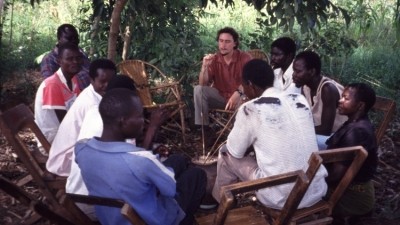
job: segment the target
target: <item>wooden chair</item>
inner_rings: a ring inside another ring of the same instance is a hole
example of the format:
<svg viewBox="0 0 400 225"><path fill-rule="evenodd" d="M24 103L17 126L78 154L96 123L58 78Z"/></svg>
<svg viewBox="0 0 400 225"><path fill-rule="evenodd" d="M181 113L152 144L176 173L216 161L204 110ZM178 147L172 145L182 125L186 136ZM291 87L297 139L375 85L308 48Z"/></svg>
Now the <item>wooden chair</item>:
<svg viewBox="0 0 400 225"><path fill-rule="evenodd" d="M216 214L212 214L195 219L199 225L206 225L210 224L217 225L227 224L231 225L252 224L260 225L263 224L270 224L265 216L260 213L260 210L251 205L239 208L232 209L235 205L238 194L283 184L295 182L293 189L284 207L285 211L281 216L274 224L284 224L284 221L290 218L293 212L297 207L301 200L309 184L309 180L308 179L302 170L296 171L268 177L251 181L242 182L222 187L221 191L222 195L221 201Z"/></svg>
<svg viewBox="0 0 400 225"><path fill-rule="evenodd" d="M337 162L350 161L352 162L336 187L330 187L332 190L326 197L317 203L310 207L296 210L291 220L291 224L325 224L320 222L331 218L332 210L352 181L355 175L356 175L363 164L368 154L366 150L361 146L353 146L355 147L350 147L327 150L315 152L312 154L318 155L322 159L322 163L326 165ZM264 212L273 217L277 217L281 211L264 207ZM308 177L311 181L310 177Z"/></svg>
<svg viewBox="0 0 400 225"><path fill-rule="evenodd" d="M140 98L145 109L150 110L159 107L171 107L173 110L171 114L170 121L162 127L167 130L177 132L177 131L182 133L183 141L186 142L186 131L184 110L185 104L181 98L181 90L180 83L172 80L172 78L168 77L159 69L155 66L147 62L139 60L125 60L117 65L121 73L130 76L134 81ZM173 118L179 113L180 122L178 122Z"/></svg>
<svg viewBox="0 0 400 225"><path fill-rule="evenodd" d="M65 191L66 177L60 177L50 173L46 169L42 154L38 154L38 149L35 147L29 146L21 135L31 131L47 152L50 148L50 145L34 121L34 117L32 112L25 104L21 104L0 114L0 129L10 145L12 146L14 151L27 169L29 173L30 177L26 177L18 181L16 185L21 186L32 180L34 181L44 198L50 210L59 215L62 215L77 224L90 224L91 220L74 204L65 199ZM36 215L32 217L32 222L40 218Z"/></svg>
<svg viewBox="0 0 400 225"><path fill-rule="evenodd" d="M34 211L41 216L56 224L63 225L74 225L74 223L70 221L66 218L58 214L52 210L43 202L39 200L35 199L28 193L24 190L4 177L0 176L0 188L6 193L14 198L22 204L27 206L30 209ZM22 224L26 221L18 221Z"/></svg>
<svg viewBox="0 0 400 225"><path fill-rule="evenodd" d="M69 198L73 201L77 203L82 203L92 205L98 205L112 207L121 208L121 213L131 224L136 225L144 225L146 224L142 219L130 205L126 203L122 200L109 198L95 196L91 196L75 194L68 193L67 196Z"/></svg>
<svg viewBox="0 0 400 225"><path fill-rule="evenodd" d="M306 191L295 189L300 185L298 180L289 196L287 201L281 210L269 208L265 206L261 207L266 218L269 218L272 224L305 224L309 225L318 224L330 224L332 220L331 215L333 209L361 167L367 156L366 150L360 146L342 148L320 151L312 153L309 160L309 167L305 174L308 181L307 187L312 181L321 164L326 165L332 163L344 161L351 161L351 164L337 186L333 188L331 193L313 206L300 209L296 209ZM259 189L266 186L261 186L262 180L255 180L257 181L241 182L236 184L223 187L224 196L216 214L214 218L210 218L206 217L198 219L199 224L223 224L226 216L226 224L243 224L243 221L249 220L249 216L255 221L257 213L250 207L241 208L237 214L234 210L229 211L227 218L226 213L230 208L232 203L224 203L231 200L232 196L241 193ZM260 217L256 224L266 224ZM266 180L269 178L263 178Z"/></svg>
<svg viewBox="0 0 400 225"><path fill-rule="evenodd" d="M376 96L376 101L371 111L371 116L373 121L378 121L375 132L378 144L379 144L383 137L387 129L390 122L393 118L396 110L396 103L394 100L379 96ZM377 114L381 113L381 115Z"/></svg>
<svg viewBox="0 0 400 225"><path fill-rule="evenodd" d="M242 224L251 218L252 224L272 224L276 225L285 224L289 224L290 221L308 188L309 185L320 167L322 163L322 159L318 154L312 153L309 160L309 166L305 174L302 170L301 170L268 177L251 181L242 182L222 187L222 198L216 215L210 215L196 220L201 225L212 224L214 225L227 224L231 225ZM291 182L295 182L294 186L288 197L286 202L281 210L277 211L273 215L269 214L262 214L265 216L261 216L257 209L252 206L247 206L242 208L230 210L233 206L235 202L235 198L238 194L273 186ZM324 221L330 221L330 218L325 218L319 221L322 225Z"/></svg>
<svg viewBox="0 0 400 225"><path fill-rule="evenodd" d="M262 59L266 61L267 61L268 64L270 64L270 60L269 56L265 52L260 49L250 49L252 50L248 50L247 53L249 53L253 58L258 59Z"/></svg>

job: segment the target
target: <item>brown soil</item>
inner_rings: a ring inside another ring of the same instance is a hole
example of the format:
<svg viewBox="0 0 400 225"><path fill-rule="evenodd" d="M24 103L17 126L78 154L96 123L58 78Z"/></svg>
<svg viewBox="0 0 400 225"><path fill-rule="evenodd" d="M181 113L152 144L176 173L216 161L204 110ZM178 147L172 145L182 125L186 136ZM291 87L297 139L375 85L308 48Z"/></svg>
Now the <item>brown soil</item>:
<svg viewBox="0 0 400 225"><path fill-rule="evenodd" d="M396 116L395 120L391 124L384 137L380 146L380 162L376 179L376 194L377 200L375 209L372 215L363 219L361 224L376 225L394 225L400 224L400 130L400 117ZM3 85L0 101L0 110L5 110L14 106L20 103L24 103L32 106L35 92L36 89L41 80L40 75L38 71L29 71L22 75L16 76ZM12 180L24 176L27 172L24 167L13 154L12 148L9 146L0 132L0 175ZM7 195L0 191L0 224L19 224L19 221L30 214L30 210ZM196 134L189 134L188 143L181 143L181 139L179 134L161 133L158 138L160 142L172 150L185 153L192 157L196 154L201 147ZM24 188L34 196L40 196L34 184L29 184ZM27 133L25 141L32 142L32 136ZM45 221L40 221L35 224L49 224Z"/></svg>

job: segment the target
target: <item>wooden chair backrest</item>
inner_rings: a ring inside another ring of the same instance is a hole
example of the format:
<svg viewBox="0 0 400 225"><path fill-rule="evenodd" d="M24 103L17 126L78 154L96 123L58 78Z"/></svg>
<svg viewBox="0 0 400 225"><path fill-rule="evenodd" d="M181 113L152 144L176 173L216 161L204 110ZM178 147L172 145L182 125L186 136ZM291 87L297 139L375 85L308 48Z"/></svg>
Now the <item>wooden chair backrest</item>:
<svg viewBox="0 0 400 225"><path fill-rule="evenodd" d="M82 203L92 205L98 205L112 207L121 208L121 213L131 224L138 225L145 225L145 223L142 219L133 208L122 200L109 198L94 196L88 195L90 196L84 195L74 194L68 193L67 196L69 198L73 201L77 203Z"/></svg>
<svg viewBox="0 0 400 225"><path fill-rule="evenodd" d="M352 146L354 147L349 147L334 149L314 152L322 158L324 166L326 164L338 162L351 161L350 165L338 184L334 189L327 201L330 207L330 213L332 212L333 208L340 199L345 191L353 180L362 166L364 162L368 155L367 151L361 146Z"/></svg>
<svg viewBox="0 0 400 225"><path fill-rule="evenodd" d="M145 105L151 105L152 103L152 98L150 90L150 85L148 79L148 75L145 67L146 63L144 61L138 60L125 60L118 64L117 66L120 71L121 74L127 75L133 79L139 96L144 106Z"/></svg>
<svg viewBox="0 0 400 225"><path fill-rule="evenodd" d="M45 169L45 164L41 162L43 155L34 153L39 151L33 147L33 151L19 134L22 132L32 132L47 152L50 148L50 145L34 121L34 117L32 112L25 104L21 104L4 112L0 113L0 129L13 149L29 172L41 193L46 199L47 204L57 213L66 217L78 224L91 224L91 220L73 204L69 204L68 201L64 201L65 191L66 177L60 177L50 173Z"/></svg>
<svg viewBox="0 0 400 225"><path fill-rule="evenodd" d="M396 103L394 100L379 96L376 96L376 101L372 109L372 113L377 112L383 112L383 115L377 120L379 121L376 127L375 132L378 144L379 144L383 137L387 129L390 122L393 118L396 110Z"/></svg>
<svg viewBox="0 0 400 225"><path fill-rule="evenodd" d="M269 54L266 54L263 50L259 49L250 49L252 50L248 50L247 53L248 53L255 59L260 59L265 60L269 65L270 63L270 59L268 55Z"/></svg>
<svg viewBox="0 0 400 225"><path fill-rule="evenodd" d="M226 218L228 214L229 209L233 208L235 201L235 196L240 193L243 193L264 188L270 187L287 183L295 182L295 183L282 212L282 213L277 221L276 219L274 224L284 224L286 220L290 220L290 218L293 213L292 211L296 209L309 185L309 181L305 175L303 171L299 170L300 171L296 171L268 177L250 181L242 182L222 187L221 193L223 193L219 207L215 216L213 224L218 225L224 224Z"/></svg>
<svg viewBox="0 0 400 225"><path fill-rule="evenodd" d="M46 172L45 165L38 159L36 154L34 154L35 149L32 151L20 135L20 132L26 132L31 131L41 143L46 151L50 150L50 145L34 121L34 117L32 111L23 103L0 114L0 127L3 134L6 138L9 144L13 147L13 151L15 152L37 184L41 190L51 190L49 183L45 181L48 172ZM43 194L51 201L57 201L53 193L49 191L44 191ZM64 188L66 180L65 178L63 183L61 181L59 188ZM54 177L48 177L51 179Z"/></svg>
<svg viewBox="0 0 400 225"><path fill-rule="evenodd" d="M4 177L0 176L0 189L14 198L24 205L32 209L40 215L45 218L56 224L63 225L74 225L74 223L70 221L66 218L50 209L46 204L40 201L35 199L25 191L21 188Z"/></svg>

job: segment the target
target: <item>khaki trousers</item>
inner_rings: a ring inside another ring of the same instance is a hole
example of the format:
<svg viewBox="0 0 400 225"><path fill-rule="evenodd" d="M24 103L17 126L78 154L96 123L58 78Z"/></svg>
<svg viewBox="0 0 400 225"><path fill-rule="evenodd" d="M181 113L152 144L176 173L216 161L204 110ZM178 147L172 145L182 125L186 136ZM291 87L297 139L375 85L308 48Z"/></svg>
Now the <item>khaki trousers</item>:
<svg viewBox="0 0 400 225"><path fill-rule="evenodd" d="M214 187L212 193L213 196L219 203L221 199L221 187L227 185L239 182L240 181L246 181L254 179L254 175L259 169L255 158L251 156L245 156L242 158L236 158L230 155L227 151L226 145L221 147L220 152L218 157L217 170L217 175Z"/></svg>
<svg viewBox="0 0 400 225"><path fill-rule="evenodd" d="M224 97L220 95L217 89L212 87L207 86L203 86L197 85L194 89L194 93L195 123L197 125L202 125L202 118L201 113L203 113L203 125L209 125L209 120L208 113L210 108L213 109L224 109L226 104L226 101Z"/></svg>

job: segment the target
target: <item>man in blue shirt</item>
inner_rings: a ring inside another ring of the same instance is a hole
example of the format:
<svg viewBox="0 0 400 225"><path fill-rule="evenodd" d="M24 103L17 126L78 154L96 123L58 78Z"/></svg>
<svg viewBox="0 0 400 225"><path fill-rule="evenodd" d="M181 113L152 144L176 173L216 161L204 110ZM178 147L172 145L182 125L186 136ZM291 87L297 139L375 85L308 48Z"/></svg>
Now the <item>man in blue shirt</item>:
<svg viewBox="0 0 400 225"><path fill-rule="evenodd" d="M163 164L149 151L126 142L125 139L140 137L143 132L144 125L143 108L139 98L135 93L126 89L113 89L105 94L99 105L99 111L103 121L103 132L101 136L86 140L77 143L75 148L76 160L81 170L82 176L90 195L122 199L134 208L147 224L161 224L165 225L172 224L193 224L194 220L193 214L197 209L205 192L206 180L205 172L198 168L190 167L188 160L178 155L170 156ZM121 214L119 209L101 206L96 206L96 214L101 224L130 224Z"/></svg>

